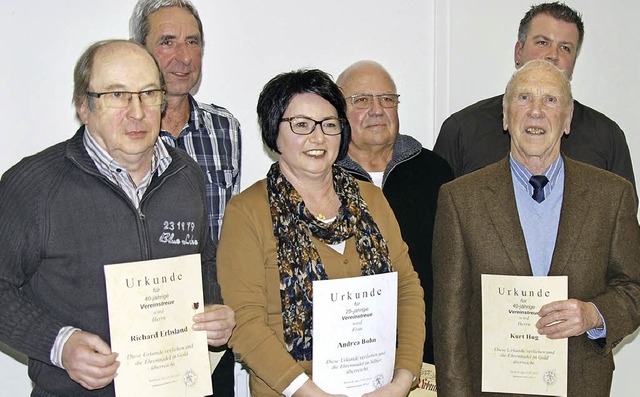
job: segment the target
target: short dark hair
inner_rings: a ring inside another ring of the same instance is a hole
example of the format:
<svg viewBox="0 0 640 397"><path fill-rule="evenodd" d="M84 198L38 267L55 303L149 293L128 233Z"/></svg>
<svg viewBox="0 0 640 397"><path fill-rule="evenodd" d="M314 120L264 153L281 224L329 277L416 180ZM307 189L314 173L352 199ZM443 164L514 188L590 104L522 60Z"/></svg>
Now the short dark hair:
<svg viewBox="0 0 640 397"><path fill-rule="evenodd" d="M259 97L257 106L258 120L261 129L263 141L267 147L276 153L280 154L276 142L278 137L281 120L290 102L295 95L305 93L313 93L328 101L337 111L338 118L342 120L343 128L341 135L340 147L337 160L340 160L346 156L348 149L351 134L351 130L346 115L346 102L340 89L333 81L331 76L325 72L317 69L302 69L280 74L271 79L264 87Z"/></svg>
<svg viewBox="0 0 640 397"><path fill-rule="evenodd" d="M518 33L518 41L524 44L526 40L530 27L532 19L539 14L546 14L558 20L575 24L578 30L579 38L577 45L577 54L579 54L584 38L584 25L582 19L582 15L564 3L557 2L543 3L537 5L533 5L520 22Z"/></svg>

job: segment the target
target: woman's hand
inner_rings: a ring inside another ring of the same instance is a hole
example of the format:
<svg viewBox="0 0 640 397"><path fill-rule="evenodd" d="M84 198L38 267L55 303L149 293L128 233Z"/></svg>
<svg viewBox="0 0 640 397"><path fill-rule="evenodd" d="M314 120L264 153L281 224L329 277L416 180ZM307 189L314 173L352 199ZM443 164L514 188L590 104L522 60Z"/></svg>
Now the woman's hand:
<svg viewBox="0 0 640 397"><path fill-rule="evenodd" d="M293 395L293 397L348 397L341 394L331 394L325 392L321 389L309 378Z"/></svg>
<svg viewBox="0 0 640 397"><path fill-rule="evenodd" d="M364 394L362 397L406 397L410 391L414 376L412 374L409 370L403 369L398 369L394 372L394 376L392 382L372 392Z"/></svg>

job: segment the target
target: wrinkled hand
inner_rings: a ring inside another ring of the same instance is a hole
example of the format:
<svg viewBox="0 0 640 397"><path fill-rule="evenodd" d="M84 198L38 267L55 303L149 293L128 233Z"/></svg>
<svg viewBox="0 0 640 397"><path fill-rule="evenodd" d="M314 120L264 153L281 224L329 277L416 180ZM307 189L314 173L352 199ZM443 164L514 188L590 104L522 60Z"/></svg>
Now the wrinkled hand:
<svg viewBox="0 0 640 397"><path fill-rule="evenodd" d="M536 326L540 335L545 335L550 339L558 339L581 335L590 329L603 326L602 320L595 306L591 303L573 299L558 301L552 302L543 306L538 313L541 318L537 321Z"/></svg>
<svg viewBox="0 0 640 397"><path fill-rule="evenodd" d="M331 394L324 391L319 387L309 378L294 394L293 392L293 397L347 397L346 395L338 394Z"/></svg>
<svg viewBox="0 0 640 397"><path fill-rule="evenodd" d="M72 379L88 390L98 389L104 387L113 381L120 363L116 361L118 354L111 352L111 348L98 336L91 333L80 331L74 331L63 346L62 355L62 364L70 377Z"/></svg>
<svg viewBox="0 0 640 397"><path fill-rule="evenodd" d="M236 324L234 311L226 305L213 304L215 305L206 305L203 313L196 314L193 318L194 321L193 330L203 330L207 331L207 340L209 345L216 347L222 346L227 343Z"/></svg>
<svg viewBox="0 0 640 397"><path fill-rule="evenodd" d="M394 371L394 376L392 382L372 392L366 393L361 397L403 397L407 396L411 388L413 381L413 376L409 370L403 369L398 369Z"/></svg>

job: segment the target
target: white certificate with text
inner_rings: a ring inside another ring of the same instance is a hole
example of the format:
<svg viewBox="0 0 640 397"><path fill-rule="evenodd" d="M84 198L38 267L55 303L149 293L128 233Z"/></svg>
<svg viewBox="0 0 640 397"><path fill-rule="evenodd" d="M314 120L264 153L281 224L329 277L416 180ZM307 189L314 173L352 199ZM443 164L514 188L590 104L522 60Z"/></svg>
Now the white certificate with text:
<svg viewBox="0 0 640 397"><path fill-rule="evenodd" d="M212 394L211 373L206 332L192 330L193 315L204 310L200 254L171 258L110 265L104 265L108 304L111 344L112 351L119 353L120 368L114 382L117 397L138 396L200 396Z"/></svg>
<svg viewBox="0 0 640 397"><path fill-rule="evenodd" d="M357 397L388 384L392 379L395 362L395 355L397 320L397 272L332 280L313 281L313 381L325 392Z"/></svg>
<svg viewBox="0 0 640 397"><path fill-rule="evenodd" d="M567 338L553 340L539 334L535 325L539 318L538 312L542 306L553 301L566 300L568 295L568 282L566 276L541 277L489 275L482 274L482 332L483 340L482 363L482 392L516 393L559 396L567 396L567 360L568 342Z"/></svg>

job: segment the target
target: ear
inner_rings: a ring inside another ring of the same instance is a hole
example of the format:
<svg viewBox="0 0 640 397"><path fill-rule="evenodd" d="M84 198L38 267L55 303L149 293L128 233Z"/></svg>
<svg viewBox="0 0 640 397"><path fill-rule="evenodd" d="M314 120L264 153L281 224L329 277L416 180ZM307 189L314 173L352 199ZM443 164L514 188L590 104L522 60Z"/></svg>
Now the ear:
<svg viewBox="0 0 640 397"><path fill-rule="evenodd" d="M573 115L574 108L572 103L572 105L571 108L563 126L564 130L564 135L569 135L570 131L570 127Z"/></svg>
<svg viewBox="0 0 640 397"><path fill-rule="evenodd" d="M518 68L523 65L522 64L521 59L521 54L523 46L523 45L519 40L515 42L514 51L514 60L516 67L517 68Z"/></svg>
<svg viewBox="0 0 640 397"><path fill-rule="evenodd" d="M89 112L88 105L87 100L88 102L88 98L84 98L80 103L81 104L76 104L76 111L78 116L84 125L88 123L88 116Z"/></svg>
<svg viewBox="0 0 640 397"><path fill-rule="evenodd" d="M508 121L507 110L503 105L503 129L504 131L508 131Z"/></svg>

